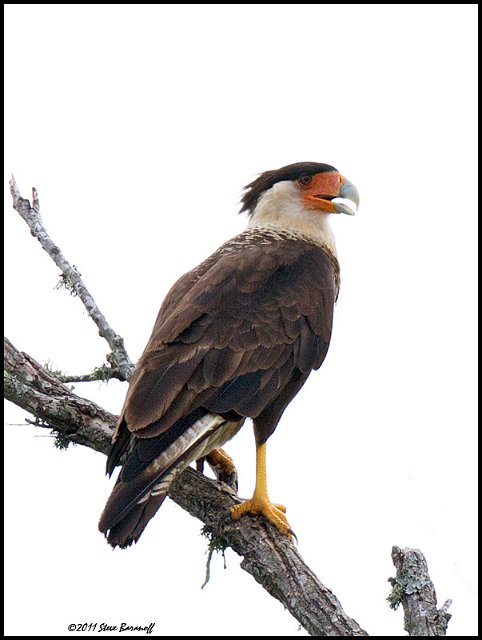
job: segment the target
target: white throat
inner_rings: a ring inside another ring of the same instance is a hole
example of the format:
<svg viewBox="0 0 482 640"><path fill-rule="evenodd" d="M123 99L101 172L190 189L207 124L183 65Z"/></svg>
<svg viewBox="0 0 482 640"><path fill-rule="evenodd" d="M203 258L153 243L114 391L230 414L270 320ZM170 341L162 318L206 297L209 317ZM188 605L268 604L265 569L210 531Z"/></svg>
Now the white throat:
<svg viewBox="0 0 482 640"><path fill-rule="evenodd" d="M314 243L329 249L335 258L337 257L334 235L329 223L329 218L331 214L309 209L303 206L302 197L296 186L290 181L282 181L277 183L261 196L249 220L248 227L263 227L282 230L285 236L287 232L297 237L302 236Z"/></svg>

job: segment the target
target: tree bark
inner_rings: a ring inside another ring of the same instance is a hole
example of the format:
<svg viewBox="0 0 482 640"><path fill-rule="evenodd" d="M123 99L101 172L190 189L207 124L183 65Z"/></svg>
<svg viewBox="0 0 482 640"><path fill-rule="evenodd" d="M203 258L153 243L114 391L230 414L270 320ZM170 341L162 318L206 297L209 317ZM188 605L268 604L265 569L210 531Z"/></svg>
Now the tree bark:
<svg viewBox="0 0 482 640"><path fill-rule="evenodd" d="M117 417L92 402L75 394L25 352L19 352L8 339L4 337L4 397L35 416L37 426L52 428L57 434L57 443L62 443L65 448L71 442L82 444L107 455L110 448L112 432Z"/></svg>
<svg viewBox="0 0 482 640"><path fill-rule="evenodd" d="M392 550L392 559L397 571L396 577L389 580L393 587L392 593L389 598L394 609L401 602L404 609L404 627L410 636L436 636L445 635L451 615L447 612L452 600L447 600L440 610L437 610L437 600L434 586L429 576L427 563L422 553L417 549L404 549L394 546Z"/></svg>
<svg viewBox="0 0 482 640"><path fill-rule="evenodd" d="M246 517L236 521L230 518L229 509L240 500L228 486L218 481L212 480L191 469L186 469L172 485L169 495L177 504L207 525L217 539L221 539L244 559L240 565L258 581L271 595L279 600L311 635L318 636L336 635L363 636L368 635L355 621L346 615L339 601L329 589L323 585L304 562L296 548L272 526L259 517ZM79 397L57 380L29 355L16 349L8 339L4 338L5 362L5 397L39 418L38 426L52 429L62 435L62 442L80 444L106 454L110 447L110 438L117 418L93 402Z"/></svg>

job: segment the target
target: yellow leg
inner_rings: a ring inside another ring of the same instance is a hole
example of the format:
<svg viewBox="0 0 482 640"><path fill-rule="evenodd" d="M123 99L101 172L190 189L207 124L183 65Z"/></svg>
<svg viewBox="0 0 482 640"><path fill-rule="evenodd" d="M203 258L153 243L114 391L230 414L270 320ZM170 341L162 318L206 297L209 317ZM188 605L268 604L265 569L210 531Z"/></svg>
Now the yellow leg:
<svg viewBox="0 0 482 640"><path fill-rule="evenodd" d="M267 488L266 459L266 443L256 447L256 482L253 498L231 508L231 514L234 519L238 519L243 515L247 513L261 514L277 527L282 534L291 538L293 534L285 515L286 509L283 505L274 504L269 500Z"/></svg>

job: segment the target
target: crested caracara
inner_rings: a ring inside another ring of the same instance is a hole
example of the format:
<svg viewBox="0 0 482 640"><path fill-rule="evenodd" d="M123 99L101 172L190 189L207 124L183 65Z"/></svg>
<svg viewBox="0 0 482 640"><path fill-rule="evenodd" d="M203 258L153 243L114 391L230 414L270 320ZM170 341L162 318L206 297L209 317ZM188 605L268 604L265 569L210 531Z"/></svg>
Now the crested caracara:
<svg viewBox="0 0 482 640"><path fill-rule="evenodd" d="M261 513L285 535L292 534L282 506L269 502L266 477L266 444L286 408L313 370L320 368L329 348L334 306L339 291L339 267L329 216L338 213L354 214L351 207L335 199L344 198L358 205L358 192L332 165L303 161L264 173L247 186L241 202L250 219L246 230L225 243L207 259L176 282L162 303L149 341L135 368L113 438L113 445L106 464L109 475L122 460L122 468L98 524L111 546L127 547L139 537L164 500L176 475L192 462L210 456L221 464L226 461L218 449L235 435L248 417L253 421L256 446L256 484L253 498L231 509L233 519L248 513Z"/></svg>

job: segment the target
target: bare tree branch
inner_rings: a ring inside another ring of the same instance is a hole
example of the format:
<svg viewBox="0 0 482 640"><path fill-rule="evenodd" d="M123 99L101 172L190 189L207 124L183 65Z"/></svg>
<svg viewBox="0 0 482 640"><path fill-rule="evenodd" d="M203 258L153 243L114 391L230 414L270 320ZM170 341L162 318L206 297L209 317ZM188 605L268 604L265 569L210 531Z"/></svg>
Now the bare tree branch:
<svg viewBox="0 0 482 640"><path fill-rule="evenodd" d="M169 495L177 504L207 525L216 537L220 538L237 553L244 557L241 567L252 575L272 596L279 600L311 635L346 635L359 636L368 635L355 621L346 615L339 601L329 589L323 585L304 562L297 549L272 526L259 517L248 517L235 521L229 517L229 509L240 500L229 486L209 479L192 469L187 469L172 486ZM105 454L109 451L116 417L93 402L76 395L26 353L18 351L8 339L4 339L5 397L40 419L34 424L51 429L62 436L62 442L81 444ZM437 611L435 591L429 576L425 559L419 550L393 548L392 553L398 576L391 579L393 590L389 599L394 609L401 603L405 610L405 627L410 635L445 635L450 616L447 612L450 601Z"/></svg>
<svg viewBox="0 0 482 640"><path fill-rule="evenodd" d="M94 382L107 382L111 379L117 379L121 381L125 380L124 376L119 370L107 365L102 365L99 367L95 368L92 372L87 374L71 375L64 374L61 372L53 371L52 374L61 382L65 384L71 383Z"/></svg>
<svg viewBox="0 0 482 640"><path fill-rule="evenodd" d="M116 378L123 381L124 377L120 377L120 373L115 373L112 375L107 375L106 378L100 378L96 376L95 372L87 374L74 374L70 375L62 374L55 374L59 381L65 384L74 383L78 383L100 381L108 381L109 379Z"/></svg>
<svg viewBox="0 0 482 640"><path fill-rule="evenodd" d="M241 501L227 485L207 478L192 469L187 469L173 484L168 495L180 506L209 526L216 536L221 536L232 549L244 558L241 564L271 595L279 600L311 635L336 635L363 636L368 635L354 620L347 616L335 595L324 586L304 562L296 548L272 526L259 517L246 517L236 521L229 517L229 508ZM80 398L39 365L31 356L16 349L9 340L4 339L5 361L5 396L20 407L41 418L40 426L52 428L69 440L106 454L110 448L110 438L117 418L91 401Z"/></svg>
<svg viewBox="0 0 482 640"><path fill-rule="evenodd" d="M123 339L112 328L102 313L88 290L75 266L71 265L64 256L58 246L54 244L43 224L40 214L40 208L37 190L32 188L32 206L28 199L21 197L15 180L12 175L10 187L14 208L29 226L32 235L37 238L43 248L61 270L64 284L81 299L88 313L99 329L99 335L107 341L112 351L116 366L127 381L132 374L134 367L125 349Z"/></svg>
<svg viewBox="0 0 482 640"><path fill-rule="evenodd" d="M345 614L340 603L331 591L325 587L305 564L296 548L271 525L259 517L251 516L234 521L229 515L229 508L240 501L232 489L221 482L212 480L188 468L172 485L169 495L176 503L202 521L223 546L229 546L244 558L241 564L270 594L281 602L311 635L336 635L363 636L368 635L356 622ZM20 195L13 177L10 183L14 208L27 223L31 231L62 271L63 284L80 297L89 314L99 328L99 334L107 340L112 351L107 358L109 363L84 376L67 376L52 372L38 364L31 356L16 349L8 340L4 339L4 367L5 397L35 416L35 425L53 430L56 434L57 445L65 447L71 442L83 445L105 454L109 451L116 417L93 402L77 396L61 382L87 381L115 377L128 381L134 368L127 354L121 337L115 333L95 303L75 267L69 263L47 233L40 218L37 189L32 189L32 205ZM389 600L394 609L401 603L405 610L405 627L410 635L445 635L450 616L447 612L449 600L437 611L435 593L423 555L417 550L393 547L392 556L398 576L391 579L393 587Z"/></svg>
<svg viewBox="0 0 482 640"><path fill-rule="evenodd" d="M393 589L389 598L392 608L396 608L401 603L404 609L404 627L410 636L439 636L446 635L447 626L452 614L446 613L451 604L451 600L447 600L440 610L437 610L437 600L434 586L429 576L427 563L423 554L419 550L407 548L403 550L395 546L392 549L392 560L397 570L396 577L390 579Z"/></svg>
<svg viewBox="0 0 482 640"><path fill-rule="evenodd" d="M26 353L18 351L8 339L4 337L4 396L39 419L37 425L53 429L63 436L62 441L66 444L72 442L82 444L101 452L107 454L111 446L111 436L117 417L92 402L77 396L42 366Z"/></svg>

